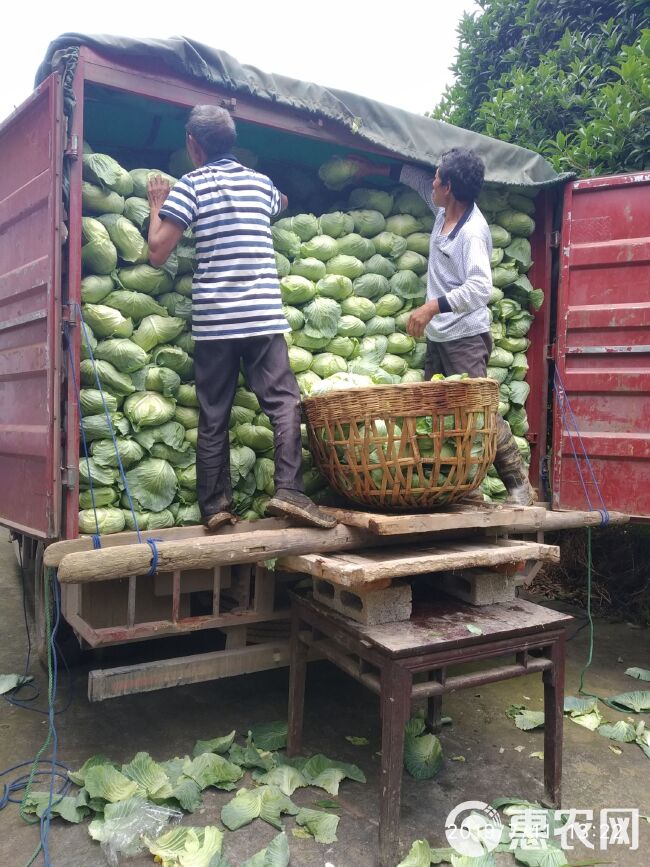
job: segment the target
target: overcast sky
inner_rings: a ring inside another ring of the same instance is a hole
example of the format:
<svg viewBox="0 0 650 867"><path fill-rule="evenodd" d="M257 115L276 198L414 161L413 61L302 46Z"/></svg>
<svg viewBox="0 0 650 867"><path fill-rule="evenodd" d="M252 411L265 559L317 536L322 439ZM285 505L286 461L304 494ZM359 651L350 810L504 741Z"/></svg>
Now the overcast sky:
<svg viewBox="0 0 650 867"><path fill-rule="evenodd" d="M32 91L34 75L50 41L65 32L160 38L182 35L231 53L238 61L256 66L260 69L355 92L420 114L433 108L452 76L448 69L454 58L457 42L456 27L465 11L478 11L476 0L381 0L329 0L319 3L289 0L229 0L145 3L141 0L72 0L62 3L40 1L35 4L20 2L11 4L11 14L4 15L0 59L0 120L10 113Z"/></svg>

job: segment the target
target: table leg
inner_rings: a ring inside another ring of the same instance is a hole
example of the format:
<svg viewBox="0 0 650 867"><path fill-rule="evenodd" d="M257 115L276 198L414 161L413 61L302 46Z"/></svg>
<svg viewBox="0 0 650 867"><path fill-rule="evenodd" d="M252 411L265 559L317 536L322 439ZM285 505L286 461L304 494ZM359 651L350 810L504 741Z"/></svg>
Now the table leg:
<svg viewBox="0 0 650 867"><path fill-rule="evenodd" d="M411 672L395 664L388 663L382 668L381 683L382 737L382 752L380 790L379 867L394 867L398 853L401 791L405 727L410 715L412 680Z"/></svg>
<svg viewBox="0 0 650 867"><path fill-rule="evenodd" d="M562 766L564 685L565 651L565 636L563 632L552 644L551 649L552 667L543 673L545 726L544 735L544 780L545 796L551 806L557 809L561 807L561 788Z"/></svg>
<svg viewBox="0 0 650 867"><path fill-rule="evenodd" d="M288 717L288 732L287 755L294 756L300 754L303 725L306 666L308 648L300 639L300 628L301 622L299 614L294 603L291 614L291 630L289 660L290 667Z"/></svg>
<svg viewBox="0 0 650 867"><path fill-rule="evenodd" d="M443 697L440 694L427 698L427 713L426 722L427 730L432 733L437 735L442 729L442 701ZM442 683L444 682L444 674L442 669L428 672L428 679Z"/></svg>

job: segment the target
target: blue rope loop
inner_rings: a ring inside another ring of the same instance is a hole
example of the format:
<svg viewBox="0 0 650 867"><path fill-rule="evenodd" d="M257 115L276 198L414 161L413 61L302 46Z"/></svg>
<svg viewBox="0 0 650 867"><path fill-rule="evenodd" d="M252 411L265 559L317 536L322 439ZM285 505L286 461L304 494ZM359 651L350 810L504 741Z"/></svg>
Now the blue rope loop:
<svg viewBox="0 0 650 867"><path fill-rule="evenodd" d="M53 777L60 781L60 786L53 794L62 797L66 795L72 785L68 777L68 767L60 761L53 762L49 759L40 759L40 764L46 764L48 768L36 771L33 777L33 782L39 785L43 785ZM0 810L4 809L9 803L20 804L23 796L13 797L14 793L23 791L26 787L29 780L30 773L25 773L12 780L11 782L2 784L3 789L0 798ZM21 768L31 768L34 760L27 760L10 767L0 772L1 777ZM52 764L55 769L52 774Z"/></svg>
<svg viewBox="0 0 650 867"><path fill-rule="evenodd" d="M558 403L561 419L561 429L568 434L571 448L578 472L585 500L590 510L599 512L601 519L601 526L607 526L610 521L610 516L599 486L570 401L560 374L557 365L554 370L554 389ZM591 499L580 460L580 456L584 459L591 483L596 491L600 504L600 508L595 507ZM579 445L581 456L576 450L576 438ZM568 418L573 426L569 427ZM561 442L558 448L562 448Z"/></svg>
<svg viewBox="0 0 650 867"><path fill-rule="evenodd" d="M83 445L83 451L87 469L91 501L94 514L97 538L99 538L99 526L92 477L89 460L89 452L83 420L84 419L80 401L80 387L78 383L75 369L70 348L69 324L65 322L65 332L67 340L67 351L70 370L75 392L80 421L80 428ZM94 547L101 547L96 545L93 541Z"/></svg>
<svg viewBox="0 0 650 867"><path fill-rule="evenodd" d="M118 447L113 426L111 420L110 415L97 369L96 361L90 343L87 329L80 304L76 303L74 306L78 312L86 346L92 365L97 388L100 394L110 434L113 444L119 468L121 478L128 501L133 519L135 530L140 544L142 539L133 503ZM80 396L78 392L77 397L78 403L80 404ZM99 528L97 525L97 534L99 534ZM97 522L97 517L95 512L96 524ZM85 434L84 436L84 447L85 445ZM79 404L79 409L81 412L81 408ZM69 345L68 352L70 352Z"/></svg>
<svg viewBox="0 0 650 867"><path fill-rule="evenodd" d="M96 550L101 548L102 547L101 540L99 533L95 534L94 534L90 537L92 538L93 548Z"/></svg>
<svg viewBox="0 0 650 867"><path fill-rule="evenodd" d="M144 541L150 546L152 553L152 557L150 569L147 577L151 577L156 574L157 570L159 554L157 547L157 542L162 542L162 539L158 538L159 539L148 539Z"/></svg>

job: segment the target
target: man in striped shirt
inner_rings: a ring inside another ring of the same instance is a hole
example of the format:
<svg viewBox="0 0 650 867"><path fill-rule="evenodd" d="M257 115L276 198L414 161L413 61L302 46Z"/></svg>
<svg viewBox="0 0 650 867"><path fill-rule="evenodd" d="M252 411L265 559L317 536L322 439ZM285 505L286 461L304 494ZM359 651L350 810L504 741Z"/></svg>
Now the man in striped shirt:
<svg viewBox="0 0 650 867"><path fill-rule="evenodd" d="M408 330L413 337L427 336L425 377L428 381L435 374L449 375L466 373L471 377L485 377L492 348L489 313L487 307L492 287L490 259L492 244L489 228L476 202L484 181L484 163L472 150L455 148L443 155L435 174L414 166L379 166L366 160L353 158L359 164L359 175L385 175L410 187L422 197L436 217L430 240L426 301L410 315ZM525 466L507 423L497 414L497 452L495 466L508 491L508 502L519 505L530 505L534 499L534 492L529 482Z"/></svg>
<svg viewBox="0 0 650 867"><path fill-rule="evenodd" d="M243 167L230 152L236 138L235 125L226 109L207 105L193 108L186 126L186 144L195 169L182 177L172 188L161 176L152 176L147 187L151 211L148 238L150 263L157 268L166 260L187 228L194 227L197 264L192 283L192 336L196 342L194 355L197 396L200 408L197 447L197 496L205 526L212 530L235 520L231 512L232 493L229 466L229 420L241 364L248 383L273 425L275 437L275 494L267 506L267 513L291 518L318 527L333 527L336 521L316 507L303 492L299 389L290 367L284 333L290 330L282 309L282 301L269 223L288 203L267 176Z"/></svg>

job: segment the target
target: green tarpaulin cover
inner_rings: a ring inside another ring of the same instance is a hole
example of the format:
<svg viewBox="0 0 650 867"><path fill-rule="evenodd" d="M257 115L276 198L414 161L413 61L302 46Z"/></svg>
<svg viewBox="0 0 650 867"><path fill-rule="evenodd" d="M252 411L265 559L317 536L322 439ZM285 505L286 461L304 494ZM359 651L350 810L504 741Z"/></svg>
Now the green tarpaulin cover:
<svg viewBox="0 0 650 867"><path fill-rule="evenodd" d="M261 71L253 66L241 64L227 53L183 37L164 39L135 39L124 37L68 33L51 42L37 74L36 83L40 84L63 60L68 83L75 66L79 47L86 46L109 59L141 68L154 58L158 67L162 63L173 75L201 83L232 95L253 96L276 105L297 109L315 118L321 117L340 123L342 127L358 136L360 150L365 142L384 148L398 158L435 167L443 153L453 147L470 147L481 155L486 165L486 183L538 187L554 185L574 176L569 174L558 175L547 161L533 151L378 102L359 95Z"/></svg>

